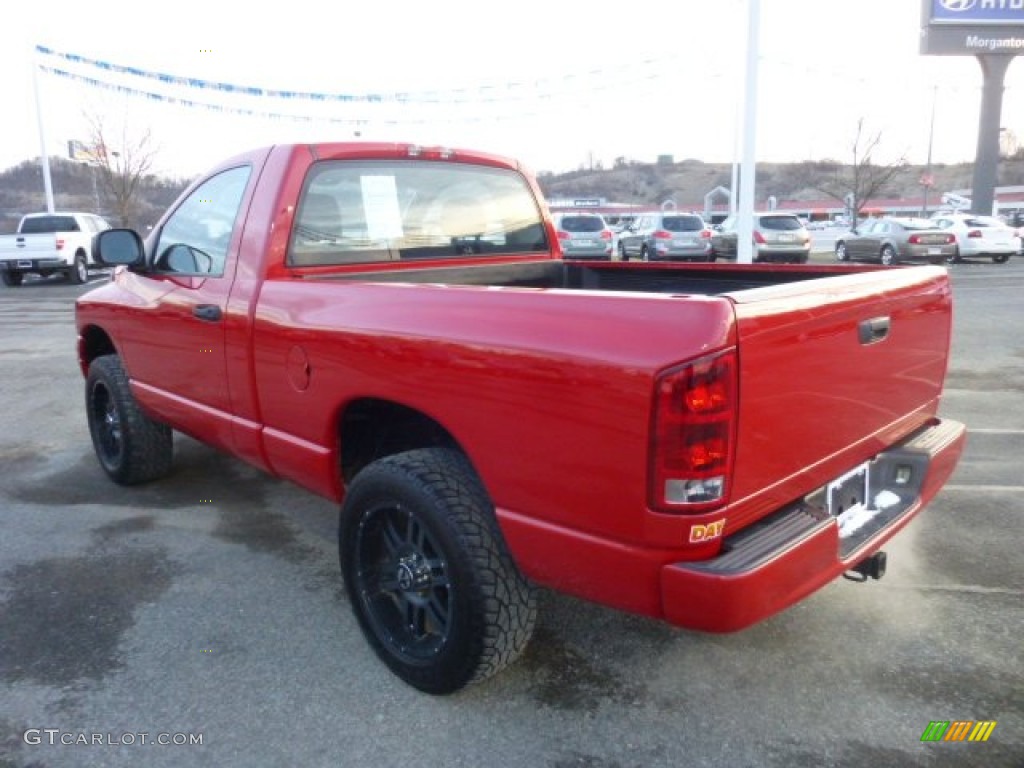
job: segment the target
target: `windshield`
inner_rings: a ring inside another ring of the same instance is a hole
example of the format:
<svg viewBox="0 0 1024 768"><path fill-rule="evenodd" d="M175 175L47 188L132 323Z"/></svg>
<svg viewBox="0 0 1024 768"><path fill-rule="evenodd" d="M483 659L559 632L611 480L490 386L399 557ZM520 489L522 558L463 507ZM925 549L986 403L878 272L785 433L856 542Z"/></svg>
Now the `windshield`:
<svg viewBox="0 0 1024 768"><path fill-rule="evenodd" d="M935 223L929 220L917 218L915 219L908 219L896 220L896 222L908 230L920 230L935 229Z"/></svg>
<svg viewBox="0 0 1024 768"><path fill-rule="evenodd" d="M970 227L989 228L1004 228L1007 226L1001 221L995 218L979 216L965 219L965 225Z"/></svg>

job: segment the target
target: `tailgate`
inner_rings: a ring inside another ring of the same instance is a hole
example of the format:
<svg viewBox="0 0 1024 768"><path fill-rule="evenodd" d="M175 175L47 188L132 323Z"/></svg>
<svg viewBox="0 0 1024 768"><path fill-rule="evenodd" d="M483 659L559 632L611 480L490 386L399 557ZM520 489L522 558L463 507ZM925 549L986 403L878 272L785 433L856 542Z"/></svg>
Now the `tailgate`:
<svg viewBox="0 0 1024 768"><path fill-rule="evenodd" d="M49 233L39 233L35 234L18 234L4 235L0 241L0 259L9 260L27 259L50 258L57 256L56 241L56 235Z"/></svg>
<svg viewBox="0 0 1024 768"><path fill-rule="evenodd" d="M943 267L914 267L892 270L862 272L727 294L734 302L737 319L740 372L739 418L732 499L736 512L730 516L730 529L744 524L823 485L917 428L935 414L945 375L951 330L951 290Z"/></svg>

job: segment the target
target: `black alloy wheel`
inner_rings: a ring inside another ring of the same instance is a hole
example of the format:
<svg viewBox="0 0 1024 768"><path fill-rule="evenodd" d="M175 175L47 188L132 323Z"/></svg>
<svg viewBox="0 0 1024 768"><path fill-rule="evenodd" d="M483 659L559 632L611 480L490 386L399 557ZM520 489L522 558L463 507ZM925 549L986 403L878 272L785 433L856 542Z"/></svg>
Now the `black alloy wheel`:
<svg viewBox="0 0 1024 768"><path fill-rule="evenodd" d="M350 484L342 510L339 531L339 552L341 568L354 613L370 645L392 672L415 688L433 694L447 694L492 675L520 656L529 641L536 619L536 600L533 588L518 571L504 543L490 500L465 457L451 449L432 448L409 451L381 459L361 470Z"/></svg>

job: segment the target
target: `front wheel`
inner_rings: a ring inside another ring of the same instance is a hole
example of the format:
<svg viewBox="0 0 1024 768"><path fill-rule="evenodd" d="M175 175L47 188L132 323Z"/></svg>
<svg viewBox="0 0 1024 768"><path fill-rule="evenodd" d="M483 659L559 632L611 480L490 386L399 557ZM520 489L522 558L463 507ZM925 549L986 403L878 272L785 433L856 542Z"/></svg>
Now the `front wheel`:
<svg viewBox="0 0 1024 768"><path fill-rule="evenodd" d="M426 693L447 694L494 674L520 656L529 641L536 619L536 593L514 564L495 520L493 506L469 462L457 451L433 448L409 451L378 460L357 474L346 494L339 529L339 551L342 573L356 618L377 656L403 681Z"/></svg>
<svg viewBox="0 0 1024 768"><path fill-rule="evenodd" d="M142 411L130 390L128 378L117 355L106 355L97 358L90 363L86 384L86 406L89 428L96 455L105 472L116 482L123 485L133 485L160 478L170 470L173 452L173 437L171 429L148 418Z"/></svg>
<svg viewBox="0 0 1024 768"><path fill-rule="evenodd" d="M68 279L73 284L79 285L88 281L88 270L85 252L78 251L75 256L72 264L68 271Z"/></svg>
<svg viewBox="0 0 1024 768"><path fill-rule="evenodd" d="M962 263L962 257L958 247L954 252L952 256L947 259L947 263L952 264L957 264Z"/></svg>
<svg viewBox="0 0 1024 768"><path fill-rule="evenodd" d="M4 270L6 271L0 272L0 278L5 286L12 287L20 286L23 282L24 274L20 272L14 272Z"/></svg>

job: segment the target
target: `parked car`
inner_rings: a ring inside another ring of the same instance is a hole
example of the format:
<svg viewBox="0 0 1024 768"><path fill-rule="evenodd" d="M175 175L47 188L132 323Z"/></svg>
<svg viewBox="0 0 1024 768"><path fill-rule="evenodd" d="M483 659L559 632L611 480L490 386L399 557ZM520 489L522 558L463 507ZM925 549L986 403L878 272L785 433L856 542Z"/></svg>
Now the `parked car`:
<svg viewBox="0 0 1024 768"><path fill-rule="evenodd" d="M560 213L554 215L554 223L564 258L581 258L610 260L614 252L613 233L603 217L598 213Z"/></svg>
<svg viewBox="0 0 1024 768"><path fill-rule="evenodd" d="M811 236L797 215L777 212L755 212L753 226L754 253L752 258L756 262L772 261L777 262L807 263L811 249ZM738 235L737 237L738 216L734 214L726 218L712 238L712 246L716 256L735 259L737 255Z"/></svg>
<svg viewBox="0 0 1024 768"><path fill-rule="evenodd" d="M884 217L865 221L857 230L840 235L835 244L835 254L838 261L855 260L879 261L884 265L892 265L900 262L921 261L940 263L953 259L957 253L957 239L952 233L937 227L932 220L908 217Z"/></svg>
<svg viewBox="0 0 1024 768"><path fill-rule="evenodd" d="M1020 245L1013 229L995 217L978 215L969 213L941 213L933 215L932 220L936 226L955 235L957 242L957 252L950 260L957 263L964 257L990 257L994 263L1006 263L1011 255L1019 252Z"/></svg>
<svg viewBox="0 0 1024 768"><path fill-rule="evenodd" d="M673 211L643 214L619 234L618 250L621 260L626 261L635 256L644 261L675 260L715 261L711 244L712 230L698 213L681 213Z"/></svg>

